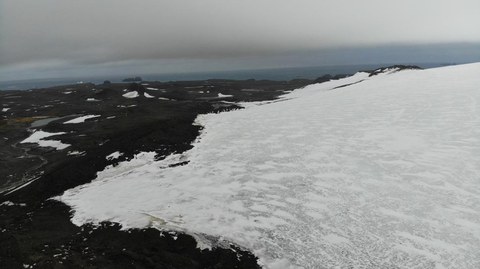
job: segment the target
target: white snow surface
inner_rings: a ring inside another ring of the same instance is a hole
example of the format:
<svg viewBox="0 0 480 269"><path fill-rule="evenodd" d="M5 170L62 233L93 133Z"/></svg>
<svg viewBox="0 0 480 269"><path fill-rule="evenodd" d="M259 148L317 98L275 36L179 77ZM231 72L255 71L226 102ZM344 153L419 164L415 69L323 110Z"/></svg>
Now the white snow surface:
<svg viewBox="0 0 480 269"><path fill-rule="evenodd" d="M248 105L247 109L199 116L197 121L206 127L192 150L180 155L172 155L161 161L154 161L154 153L141 153L131 160L101 171L93 182L67 191L59 199L75 209L72 220L76 225L107 220L119 222L126 227L153 227L185 231L194 235L214 235L252 250L266 268L480 268L480 63L426 70L409 70L369 78L364 72L345 79L307 86L284 96L283 101ZM171 167L167 164L189 160L188 165ZM337 86L358 82L362 82L333 90Z"/></svg>
<svg viewBox="0 0 480 269"><path fill-rule="evenodd" d="M64 124L74 124L81 123L85 122L85 120L93 118L100 117L100 115L87 115L79 117L78 117L68 121L64 122Z"/></svg>
<svg viewBox="0 0 480 269"><path fill-rule="evenodd" d="M221 98L229 97L233 97L233 95L227 95L220 93L218 93L218 97Z"/></svg>
<svg viewBox="0 0 480 269"><path fill-rule="evenodd" d="M2 112L6 112L11 109L9 108L2 108Z"/></svg>
<svg viewBox="0 0 480 269"><path fill-rule="evenodd" d="M19 143L35 143L39 145L41 147L52 147L58 150L61 150L66 148L70 146L69 144L62 143L61 141L53 140L45 140L44 138L50 137L51 136L65 134L65 132L61 132L51 133L39 130L35 130L29 137Z"/></svg>
<svg viewBox="0 0 480 269"><path fill-rule="evenodd" d="M115 151L117 152L114 152L110 154L107 156L106 157L107 160L112 160L117 159L124 154L122 153L118 152L120 151Z"/></svg>
<svg viewBox="0 0 480 269"><path fill-rule="evenodd" d="M130 91L132 92L128 92L122 95L123 97L128 98L135 98L139 96L139 93L136 91Z"/></svg>
<svg viewBox="0 0 480 269"><path fill-rule="evenodd" d="M149 98L153 98L155 97L145 92L144 95L144 97Z"/></svg>

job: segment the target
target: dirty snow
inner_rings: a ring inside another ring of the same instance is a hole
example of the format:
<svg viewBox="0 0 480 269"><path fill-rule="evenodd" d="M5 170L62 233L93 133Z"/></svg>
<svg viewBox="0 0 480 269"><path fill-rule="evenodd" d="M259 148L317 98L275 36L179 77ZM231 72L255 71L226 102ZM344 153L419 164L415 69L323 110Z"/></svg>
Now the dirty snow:
<svg viewBox="0 0 480 269"><path fill-rule="evenodd" d="M85 122L85 120L93 118L100 117L100 115L87 115L79 117L78 117L68 121L64 122L64 124L74 124L81 123Z"/></svg>
<svg viewBox="0 0 480 269"><path fill-rule="evenodd" d="M206 127L192 150L180 155L172 155L161 161L155 161L153 153L140 153L131 160L109 167L97 174L97 179L90 183L67 191L59 198L75 210L72 221L78 225L88 222L115 221L127 227L156 227L160 229L185 231L195 235L212 235L248 248L260 257L260 262L267 268L480 268L480 63L426 70L410 70L368 78L368 74L361 73L349 78L309 86L286 95L282 101L249 105L246 109L200 116L196 121ZM169 168L170 164L188 160L189 164ZM337 86L353 83L359 83L333 90Z"/></svg>
<svg viewBox="0 0 480 269"><path fill-rule="evenodd" d="M45 140L44 138L57 135L65 134L65 132L61 132L51 133L39 130L36 130L29 137L19 143L35 143L39 145L41 147L52 147L58 150L61 150L66 148L70 146L69 144L62 143L61 141L53 140Z"/></svg>

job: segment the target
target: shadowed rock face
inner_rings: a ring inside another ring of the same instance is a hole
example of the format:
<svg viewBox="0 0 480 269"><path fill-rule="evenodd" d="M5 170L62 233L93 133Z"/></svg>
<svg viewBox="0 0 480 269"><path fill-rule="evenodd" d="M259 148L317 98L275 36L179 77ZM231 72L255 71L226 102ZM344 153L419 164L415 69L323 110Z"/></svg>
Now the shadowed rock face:
<svg viewBox="0 0 480 269"><path fill-rule="evenodd" d="M70 208L59 202L48 200L66 190L93 180L98 172L106 167L131 158L137 153L144 151L155 151L160 159L170 154L182 152L191 148L191 143L197 136L201 127L192 124L198 114L241 108L230 102L270 100L290 90L304 86L308 81L277 82L264 80L258 81L209 80L184 82L105 83L100 85L86 84L71 85L28 91L0 91L1 108L0 121L0 189L0 203L9 202L0 206L0 268L21 268L30 264L38 268L257 268L257 258L233 245L230 249L216 248L201 251L197 249L193 238L184 234L163 233L151 228L147 229L123 231L113 223L102 223L98 228L87 224L79 228L70 222ZM67 149L59 150L20 142L28 137L34 129L52 133L61 131L66 134L48 137L70 145ZM100 115L75 124L63 124L67 121L84 115ZM119 158L109 160L105 157L117 151L123 153ZM136 98L125 98L123 94L135 91L139 94ZM12 193L7 191L28 182L26 186ZM32 128L39 120L44 121Z"/></svg>
<svg viewBox="0 0 480 269"><path fill-rule="evenodd" d="M340 74L332 76L333 75L327 74L320 77L319 77L312 82L315 83L321 83L326 82L332 80L336 80L350 76L351 75L345 74Z"/></svg>
<svg viewBox="0 0 480 269"><path fill-rule="evenodd" d="M392 65L394 66L384 67L371 71L366 71L370 73L369 77L370 76L371 77L387 71L392 71L411 70L416 70L423 69L419 67L414 65Z"/></svg>

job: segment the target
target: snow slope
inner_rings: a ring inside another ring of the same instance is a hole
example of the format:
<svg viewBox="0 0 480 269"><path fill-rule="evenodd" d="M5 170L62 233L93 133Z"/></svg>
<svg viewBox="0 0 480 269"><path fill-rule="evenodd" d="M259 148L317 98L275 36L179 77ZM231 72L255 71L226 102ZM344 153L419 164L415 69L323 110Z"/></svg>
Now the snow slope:
<svg viewBox="0 0 480 269"><path fill-rule="evenodd" d="M247 247L260 257L261 263L267 268L480 268L480 63L426 70L410 70L370 77L363 73L341 80L312 85L286 95L282 101L249 105L247 109L200 116L197 122L205 126L204 132L191 150L183 155L173 155L162 161L154 161L154 153L141 153L132 160L103 170L92 183L66 191L59 199L72 206L75 211L72 221L76 224L106 220L119 222L126 227L152 227L183 230L195 235L208 234ZM190 160L187 165L168 168L168 164ZM332 89L345 84L350 86Z"/></svg>

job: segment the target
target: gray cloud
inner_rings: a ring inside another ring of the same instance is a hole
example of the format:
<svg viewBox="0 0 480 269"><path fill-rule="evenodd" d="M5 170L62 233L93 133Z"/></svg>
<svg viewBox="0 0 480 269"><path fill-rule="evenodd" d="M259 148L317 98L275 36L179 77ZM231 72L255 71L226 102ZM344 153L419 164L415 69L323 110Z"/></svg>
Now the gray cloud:
<svg viewBox="0 0 480 269"><path fill-rule="evenodd" d="M419 44L465 42L480 42L480 0L405 0L401 1L367 0L362 1L346 0L299 0L295 1L271 0L189 0L140 0L0 0L0 67L46 65L87 64L148 59L215 59L242 57L266 57L318 50L329 50L341 48L383 46L390 44Z"/></svg>

